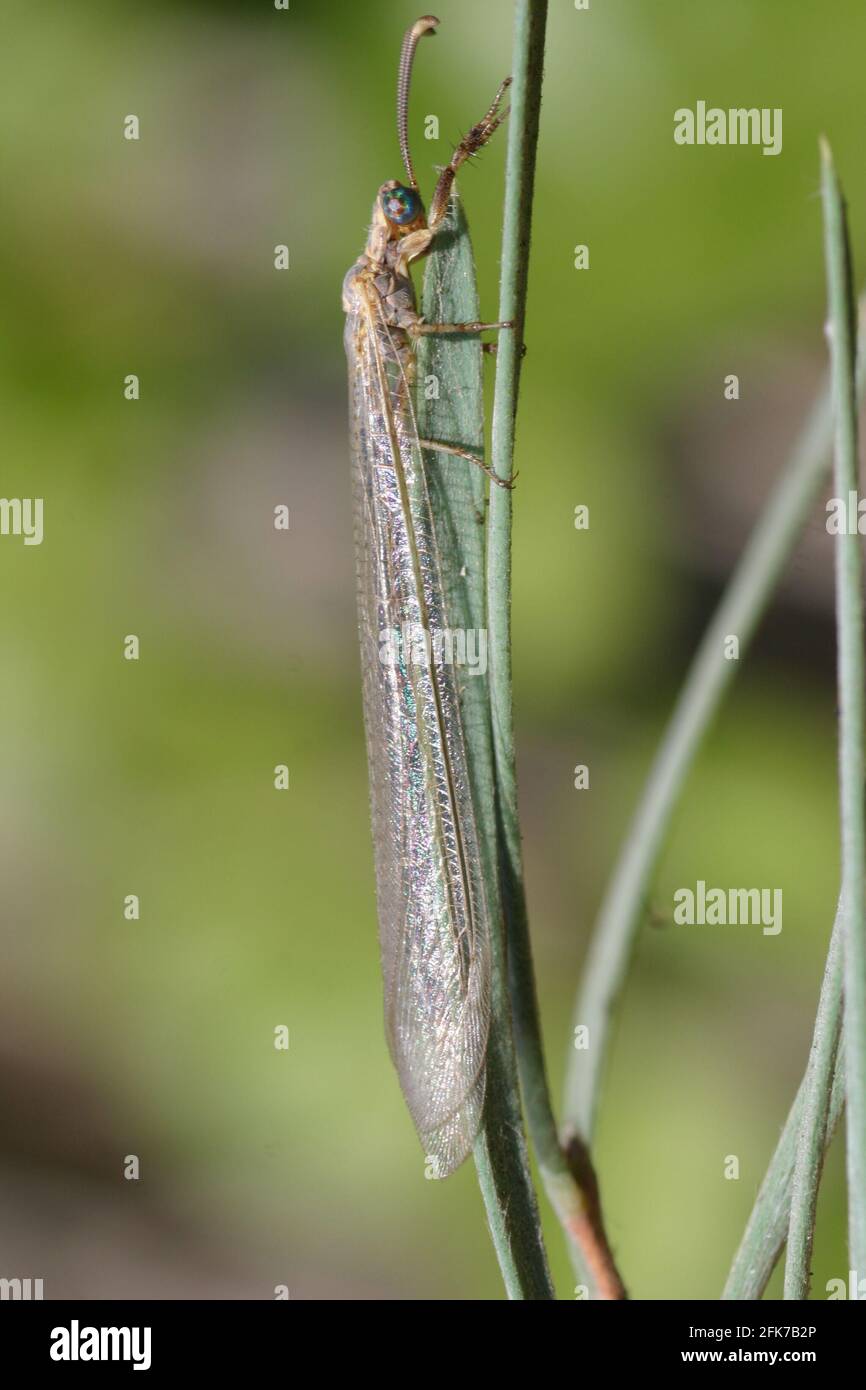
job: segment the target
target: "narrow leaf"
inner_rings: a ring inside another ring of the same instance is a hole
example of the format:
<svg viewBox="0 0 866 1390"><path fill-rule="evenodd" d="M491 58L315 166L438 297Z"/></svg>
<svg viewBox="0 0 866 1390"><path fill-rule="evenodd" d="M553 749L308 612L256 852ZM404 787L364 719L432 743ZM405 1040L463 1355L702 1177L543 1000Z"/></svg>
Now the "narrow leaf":
<svg viewBox="0 0 866 1390"><path fill-rule="evenodd" d="M845 528L835 537L841 848L841 910L843 914L849 1255L853 1269L866 1270L866 844L864 840L864 674L861 540L856 528ZM829 317L829 334L835 423L834 486L835 496L846 500L859 486L857 398L855 375L857 320L845 206L828 143L821 141L822 190Z"/></svg>
<svg viewBox="0 0 866 1390"><path fill-rule="evenodd" d="M476 1165L490 1229L506 1288L510 1298L548 1299L554 1296L543 1245L537 1204L529 1170L511 1028L496 852L495 797L486 659L484 560L487 485L484 472L468 460L433 451L425 451L426 472L435 521L450 626L474 637L476 654L484 657L484 673L470 674L467 666L456 668L492 930L492 1011L484 1121L475 1149ZM477 336L430 335L419 343L417 402L419 435L484 455L483 361ZM473 255L465 216L456 194L426 267L422 306L427 321L446 323L471 322L480 319Z"/></svg>

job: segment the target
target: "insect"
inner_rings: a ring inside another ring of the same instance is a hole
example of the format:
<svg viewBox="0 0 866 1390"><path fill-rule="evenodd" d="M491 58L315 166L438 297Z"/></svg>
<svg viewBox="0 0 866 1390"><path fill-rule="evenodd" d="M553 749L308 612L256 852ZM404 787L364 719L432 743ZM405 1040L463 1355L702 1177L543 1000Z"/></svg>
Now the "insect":
<svg viewBox="0 0 866 1390"><path fill-rule="evenodd" d="M419 38L434 32L439 20L424 15L405 33L398 77L398 136L407 182L388 181L378 189L365 251L344 279L345 341L349 371L360 640L387 1040L409 1110L435 1177L448 1176L470 1152L482 1118L490 1008L490 929L454 666L427 644L399 643L394 651L393 634L448 632L440 563L422 449L457 454L482 467L498 483L486 463L464 450L419 438L413 400L415 343L421 334L470 333L513 326L508 323L430 324L419 315L408 265L427 252L442 225L457 170L488 141L507 114L500 105L511 78L504 80L487 112L459 143L438 181L426 216L409 150L407 118L411 70Z"/></svg>

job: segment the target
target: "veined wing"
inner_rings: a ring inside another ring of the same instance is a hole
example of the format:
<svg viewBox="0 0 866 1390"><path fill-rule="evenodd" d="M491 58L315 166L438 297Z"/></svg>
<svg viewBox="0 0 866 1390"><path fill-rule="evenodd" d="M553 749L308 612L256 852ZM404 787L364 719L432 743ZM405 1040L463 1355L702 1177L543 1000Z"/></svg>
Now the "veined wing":
<svg viewBox="0 0 866 1390"><path fill-rule="evenodd" d="M347 319L360 636L387 1037L406 1100L426 1152L437 1160L437 1176L447 1176L467 1155L478 1129L483 1104L490 987L489 930L454 667L443 662L418 660L405 636L447 629L434 530L407 380L372 290L356 281L356 310Z"/></svg>

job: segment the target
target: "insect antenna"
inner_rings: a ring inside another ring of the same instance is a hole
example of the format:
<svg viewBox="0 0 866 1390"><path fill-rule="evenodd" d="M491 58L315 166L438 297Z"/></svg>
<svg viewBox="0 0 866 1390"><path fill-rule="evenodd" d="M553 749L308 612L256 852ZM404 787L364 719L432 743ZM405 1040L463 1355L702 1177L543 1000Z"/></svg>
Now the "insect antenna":
<svg viewBox="0 0 866 1390"><path fill-rule="evenodd" d="M417 189L418 185L409 148L407 125L409 92L412 68L416 48L420 38L429 33L434 33L440 21L434 15L421 16L407 31L402 42L398 73L397 96L397 113L398 135L401 153L409 184L412 188Z"/></svg>

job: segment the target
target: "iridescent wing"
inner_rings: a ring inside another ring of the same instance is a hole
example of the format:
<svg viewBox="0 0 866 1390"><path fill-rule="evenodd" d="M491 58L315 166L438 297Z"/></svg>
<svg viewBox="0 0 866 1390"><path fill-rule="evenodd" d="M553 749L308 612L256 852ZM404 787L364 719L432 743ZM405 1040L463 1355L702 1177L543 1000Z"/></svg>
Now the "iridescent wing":
<svg viewBox="0 0 866 1390"><path fill-rule="evenodd" d="M371 286L357 282L347 323L360 637L387 1037L404 1095L426 1153L436 1161L436 1176L446 1176L467 1156L477 1134L483 1105L490 1002L489 929L454 667L441 661L425 662L405 637L447 629L434 528L405 371Z"/></svg>

